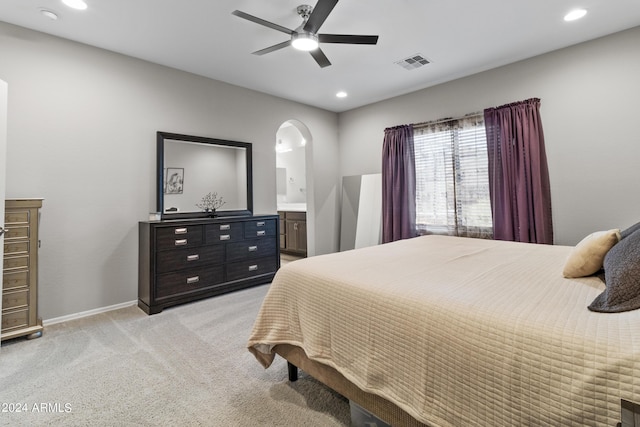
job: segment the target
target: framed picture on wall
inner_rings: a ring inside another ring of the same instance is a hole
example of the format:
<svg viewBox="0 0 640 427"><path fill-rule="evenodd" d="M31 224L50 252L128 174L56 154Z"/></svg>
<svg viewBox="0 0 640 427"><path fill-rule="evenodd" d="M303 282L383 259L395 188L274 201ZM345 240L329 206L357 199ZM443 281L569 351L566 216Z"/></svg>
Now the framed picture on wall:
<svg viewBox="0 0 640 427"><path fill-rule="evenodd" d="M183 194L184 174L184 168L165 168L164 177L164 194Z"/></svg>

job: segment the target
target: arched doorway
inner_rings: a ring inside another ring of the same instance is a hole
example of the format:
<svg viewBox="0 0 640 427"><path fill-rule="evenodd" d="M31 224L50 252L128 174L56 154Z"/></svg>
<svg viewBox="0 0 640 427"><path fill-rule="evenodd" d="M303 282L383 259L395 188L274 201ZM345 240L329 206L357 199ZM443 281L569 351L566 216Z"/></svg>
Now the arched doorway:
<svg viewBox="0 0 640 427"><path fill-rule="evenodd" d="M277 207L280 218L280 246L283 261L308 256L311 241L308 230L312 229L307 225L311 222L309 189L312 183L308 180L307 162L308 150L311 143L311 136L307 127L298 120L288 120L281 125L276 134L276 173Z"/></svg>

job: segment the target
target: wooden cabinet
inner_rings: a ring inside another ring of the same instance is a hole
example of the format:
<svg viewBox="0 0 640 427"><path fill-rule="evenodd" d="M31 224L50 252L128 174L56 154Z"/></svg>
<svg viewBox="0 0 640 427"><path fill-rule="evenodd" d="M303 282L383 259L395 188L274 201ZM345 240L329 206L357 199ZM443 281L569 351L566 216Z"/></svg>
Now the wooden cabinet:
<svg viewBox="0 0 640 427"><path fill-rule="evenodd" d="M2 315L1 338L3 340L24 336L28 338L35 338L41 336L43 328L41 320L38 316L38 240L39 210L42 205L42 199L13 199L5 201L5 224L2 298Z"/></svg>
<svg viewBox="0 0 640 427"><path fill-rule="evenodd" d="M280 211L279 215L281 227L280 244L280 248L282 252L287 253L304 256L307 254L307 240L306 217L306 212L288 211Z"/></svg>
<svg viewBox="0 0 640 427"><path fill-rule="evenodd" d="M253 286L270 282L280 266L279 247L277 243L279 232L278 216L274 215L251 216L175 221L139 222L139 261L138 306L148 314L155 314L167 307Z"/></svg>

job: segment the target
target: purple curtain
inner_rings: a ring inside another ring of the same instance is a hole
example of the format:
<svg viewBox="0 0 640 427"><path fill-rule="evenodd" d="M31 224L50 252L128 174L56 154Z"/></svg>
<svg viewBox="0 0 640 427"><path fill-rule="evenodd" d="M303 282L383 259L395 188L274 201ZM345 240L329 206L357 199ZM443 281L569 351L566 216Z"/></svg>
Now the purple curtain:
<svg viewBox="0 0 640 427"><path fill-rule="evenodd" d="M489 179L494 239L533 243L553 244L550 186L541 119L539 113L540 99L534 98L529 100L484 110L489 160Z"/></svg>
<svg viewBox="0 0 640 427"><path fill-rule="evenodd" d="M413 138L413 125L404 125L385 129L383 145L382 172L382 239L384 243L416 236L416 185L415 158Z"/></svg>

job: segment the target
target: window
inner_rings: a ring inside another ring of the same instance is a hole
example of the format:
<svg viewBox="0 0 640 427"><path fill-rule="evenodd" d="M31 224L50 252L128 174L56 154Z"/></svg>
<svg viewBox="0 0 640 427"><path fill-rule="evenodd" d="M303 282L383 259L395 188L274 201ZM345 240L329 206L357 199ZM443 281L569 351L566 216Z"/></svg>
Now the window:
<svg viewBox="0 0 640 427"><path fill-rule="evenodd" d="M492 238L492 220L489 190L487 149L483 115L473 115L461 119L441 121L414 126L414 144L416 168L416 226L419 234L445 234L458 236Z"/></svg>

